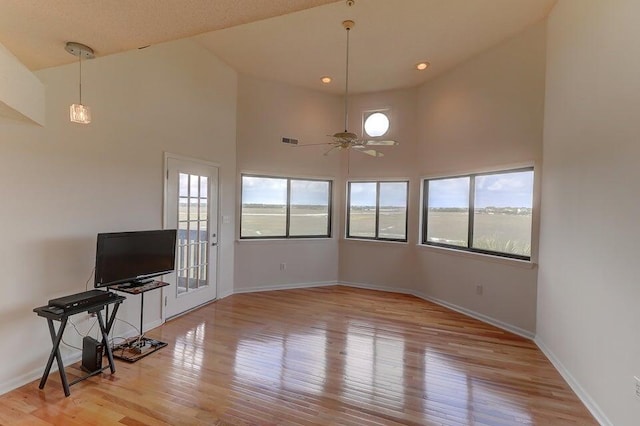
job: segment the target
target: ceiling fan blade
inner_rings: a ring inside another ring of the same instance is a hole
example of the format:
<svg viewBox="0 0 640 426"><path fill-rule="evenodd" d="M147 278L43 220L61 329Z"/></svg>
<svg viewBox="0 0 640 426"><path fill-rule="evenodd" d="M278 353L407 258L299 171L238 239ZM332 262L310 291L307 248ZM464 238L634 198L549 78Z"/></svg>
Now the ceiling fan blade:
<svg viewBox="0 0 640 426"><path fill-rule="evenodd" d="M396 141L392 140L367 140L364 145L371 146L396 146L400 144Z"/></svg>
<svg viewBox="0 0 640 426"><path fill-rule="evenodd" d="M366 150L358 150L355 152L360 152L366 154L370 156L377 157L383 157L384 155L384 154L378 151L370 149Z"/></svg>
<svg viewBox="0 0 640 426"><path fill-rule="evenodd" d="M341 148L339 147L341 146L338 145L334 146L327 151L322 155L327 156L336 149Z"/></svg>

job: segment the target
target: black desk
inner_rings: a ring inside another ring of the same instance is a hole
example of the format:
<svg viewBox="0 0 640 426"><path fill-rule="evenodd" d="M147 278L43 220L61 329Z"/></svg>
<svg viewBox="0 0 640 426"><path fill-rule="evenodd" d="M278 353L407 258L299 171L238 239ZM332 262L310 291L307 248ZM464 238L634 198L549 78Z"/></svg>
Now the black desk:
<svg viewBox="0 0 640 426"><path fill-rule="evenodd" d="M39 385L39 389L43 389L47 381L54 358L56 359L63 388L66 397L70 395L69 387L74 384L100 373L108 367L113 375L115 372L115 366L111 349L108 343L108 335L113 325L119 305L126 299L122 296L116 296L109 300L69 310L62 313L54 313L48 311L49 306L43 306L32 309L38 316L46 318L48 323L51 338L53 345L47 364ZM75 380L70 383L68 382L59 348L66 325L69 317L84 312L96 314L102 336L102 341L109 361L109 365L88 374ZM112 314L107 316L107 320L106 325L103 319L101 311L109 304L115 304ZM60 325L56 333L53 321L60 321Z"/></svg>

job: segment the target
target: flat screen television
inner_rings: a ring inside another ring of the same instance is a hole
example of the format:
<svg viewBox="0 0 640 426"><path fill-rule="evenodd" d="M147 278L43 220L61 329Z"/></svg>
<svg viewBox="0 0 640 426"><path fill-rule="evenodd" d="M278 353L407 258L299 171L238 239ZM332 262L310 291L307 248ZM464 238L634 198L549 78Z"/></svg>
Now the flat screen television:
<svg viewBox="0 0 640 426"><path fill-rule="evenodd" d="M95 272L95 287L104 287L118 284L129 283L134 286L144 284L153 280L152 278L172 272L175 268L176 229L169 230L159 230L111 233L101 233L97 235L96 261Z"/></svg>

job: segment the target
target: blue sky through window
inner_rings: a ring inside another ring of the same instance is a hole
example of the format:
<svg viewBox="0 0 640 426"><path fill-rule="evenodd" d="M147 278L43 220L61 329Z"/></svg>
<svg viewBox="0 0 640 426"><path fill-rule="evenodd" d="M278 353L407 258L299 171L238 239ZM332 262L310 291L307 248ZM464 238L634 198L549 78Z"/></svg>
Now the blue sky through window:
<svg viewBox="0 0 640 426"><path fill-rule="evenodd" d="M287 179L279 178L272 178L248 176L242 176L242 200L243 204L287 205ZM329 181L322 181L291 180L291 203L295 205L327 205L329 194Z"/></svg>
<svg viewBox="0 0 640 426"><path fill-rule="evenodd" d="M381 182L380 206L402 207L406 207L407 203L406 197L407 195L407 182ZM350 186L351 187L350 200L350 204L355 207L376 206L376 182L352 182Z"/></svg>
<svg viewBox="0 0 640 426"><path fill-rule="evenodd" d="M518 172L504 173L476 176L475 181L475 208L496 207L512 207L531 208L533 197L533 170ZM470 177L465 177L431 180L429 184L429 198L428 203L431 208L468 208L469 187Z"/></svg>

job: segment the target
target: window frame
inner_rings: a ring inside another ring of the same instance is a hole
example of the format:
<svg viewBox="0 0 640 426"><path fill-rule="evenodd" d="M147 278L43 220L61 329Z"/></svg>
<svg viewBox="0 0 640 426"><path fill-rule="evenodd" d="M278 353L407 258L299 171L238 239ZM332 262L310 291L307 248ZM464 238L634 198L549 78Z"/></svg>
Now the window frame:
<svg viewBox="0 0 640 426"><path fill-rule="evenodd" d="M356 240L380 241L387 242L399 242L404 243L408 242L408 224L409 202L409 189L410 181L407 179L399 179L397 180L353 180L347 181L346 198L345 227L345 239ZM385 183L406 183L406 189L405 222L405 235L404 239L389 238L379 237L380 232L379 227L380 205L380 185ZM351 195L351 183L376 183L376 201L375 224L375 237L355 236L350 236L350 229Z"/></svg>
<svg viewBox="0 0 640 426"><path fill-rule="evenodd" d="M276 240L299 239L327 239L332 238L333 197L333 179L311 178L267 175L248 173L241 173L240 178L240 207L239 230L239 240ZM243 191L244 177L271 179L287 180L285 216L285 235L251 236L242 236L242 229ZM291 196L291 181L306 181L323 182L328 183L328 203L327 232L325 235L290 235Z"/></svg>
<svg viewBox="0 0 640 426"><path fill-rule="evenodd" d="M533 199L535 200L535 166L523 167L484 172L471 173L422 179L422 207L421 222L422 224L420 245L440 247L454 250L481 254L531 262L533 253L528 256L476 248L472 247L473 243L475 219L475 181L476 177L529 171L534 173L532 189ZM429 208L428 204L429 196L429 182L434 181L469 177L469 185L468 206L469 212L467 226L467 247L463 246L429 241L427 237L429 216L428 215ZM533 247L534 211L532 206L531 228L530 243Z"/></svg>
<svg viewBox="0 0 640 426"><path fill-rule="evenodd" d="M393 122L392 109L386 106L385 108L381 108L362 111L362 121L361 119L362 134L364 138L373 140L384 139L388 139L394 127ZM383 135L377 136L371 136L366 132L365 127L365 123L368 117L376 113L380 113L386 116L389 122L389 126L387 130Z"/></svg>

